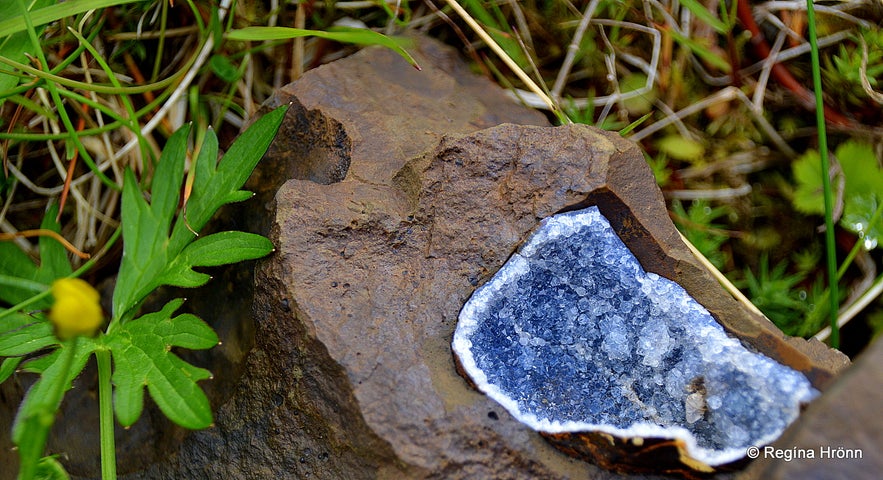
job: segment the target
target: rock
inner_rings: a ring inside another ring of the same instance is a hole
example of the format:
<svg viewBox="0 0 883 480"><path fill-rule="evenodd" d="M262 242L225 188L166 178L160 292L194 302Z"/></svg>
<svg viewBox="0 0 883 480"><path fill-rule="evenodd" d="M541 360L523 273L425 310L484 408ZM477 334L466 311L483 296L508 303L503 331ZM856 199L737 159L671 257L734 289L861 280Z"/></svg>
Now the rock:
<svg viewBox="0 0 883 480"><path fill-rule="evenodd" d="M879 407L883 402L883 391L880 387L883 382L883 342L879 338L863 352L856 361L828 390L823 397L809 406L799 420L770 446L774 449L767 452L762 449L759 457L740 478L753 478L773 480L807 480L839 478L850 479L877 479L883 469L883 457L878 453L883 441L883 422L880 418Z"/></svg>
<svg viewBox="0 0 883 480"><path fill-rule="evenodd" d="M310 72L277 95L273 104L292 103L287 122L250 185L260 195L232 217L240 229L269 229L277 251L257 264L254 292L254 341L233 389L220 393L214 428L188 434L174 455L129 478L397 478L608 478L614 475L561 453L487 397L475 391L455 371L450 345L459 310L475 289L494 274L543 217L596 203L645 268L679 282L745 343L769 349L778 360L804 372L820 387L846 362L822 346L790 341L735 302L706 274L680 242L640 150L618 135L579 125L551 128L539 114L516 107L490 82L470 75L447 48L423 39L416 48L423 72L417 72L391 52L373 48ZM229 298L250 298L249 283L241 282L222 292L216 307Z"/></svg>
<svg viewBox="0 0 883 480"><path fill-rule="evenodd" d="M473 392L455 372L449 345L458 312L476 285L485 282L540 219L581 200L594 186L587 162L608 157L619 146L633 148L629 143L586 127L549 128L502 125L461 137L447 137L438 148L397 168L390 166L386 183L369 183L348 175L342 182L326 185L300 180L289 181L278 191L273 239L278 249L274 259L260 264L257 274L256 300L258 329L256 349L265 357L258 371L299 371L300 380L286 375L272 383L278 394L289 395L296 410L318 410L310 416L335 461L363 467L331 473L326 478L391 477L400 478L581 478L598 474L593 466L564 457L485 396Z"/></svg>
<svg viewBox="0 0 883 480"><path fill-rule="evenodd" d="M461 311L452 346L459 366L479 389L502 405L512 416L557 442L563 438L566 451L574 450L581 437L592 443L601 433L644 446L658 442L657 448L638 450L634 459L623 450L597 458L598 448L585 450L592 461L624 472L682 471L689 468L707 473L743 458L748 447L772 442L798 417L801 408L819 394L802 374L748 350L738 341L728 336L708 312L672 281L644 271L595 206L546 218L491 279L474 292ZM658 453L669 446L677 447L670 464Z"/></svg>

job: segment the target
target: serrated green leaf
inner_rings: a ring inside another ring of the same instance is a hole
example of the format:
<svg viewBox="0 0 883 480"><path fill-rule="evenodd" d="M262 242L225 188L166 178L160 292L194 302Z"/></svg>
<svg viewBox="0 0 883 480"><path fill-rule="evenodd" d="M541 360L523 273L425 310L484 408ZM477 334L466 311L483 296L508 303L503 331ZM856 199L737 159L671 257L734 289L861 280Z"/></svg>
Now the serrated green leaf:
<svg viewBox="0 0 883 480"><path fill-rule="evenodd" d="M231 192L224 198L224 203L236 203L250 199L253 195L253 193L248 191L243 191L239 191Z"/></svg>
<svg viewBox="0 0 883 480"><path fill-rule="evenodd" d="M155 328L154 333L164 338L167 343L174 346L196 350L200 350L212 348L218 344L219 340L216 334L208 325L195 315L191 314L183 314L175 317L174 322L170 322L159 324Z"/></svg>
<svg viewBox="0 0 883 480"><path fill-rule="evenodd" d="M192 193L172 228L171 223L177 209L180 188L183 180L183 162L186 155L186 144L189 128L177 131L164 150L154 177L150 204L145 200L131 171L126 171L122 203L124 251L113 302L114 320L133 314L133 309L152 291L160 285L197 286L206 282L208 277L191 269L195 266L207 266L231 263L230 259L253 258L253 250L221 256L223 261L189 263L186 257L179 258L195 237L194 231L199 231L223 204L251 197L250 193L239 190L245 182L275 136L288 107L283 107L270 112L257 121L236 140L219 164L217 160L218 145L216 136L211 130L207 132L196 161Z"/></svg>
<svg viewBox="0 0 883 480"><path fill-rule="evenodd" d="M209 280L209 276L192 270L193 267L208 267L234 263L246 260L261 258L273 250L273 244L263 236L244 232L232 231L226 231L199 238L184 249L169 266L160 280L163 284L184 287L194 287L201 286Z"/></svg>
<svg viewBox="0 0 883 480"><path fill-rule="evenodd" d="M218 146L216 136L211 130L206 134L204 142L197 159L193 189L186 208L186 223L179 221L175 226L170 243L171 247L179 251L195 237L190 229L198 231L207 223L216 210L225 204L250 198L251 194L239 190L248 178L274 138L287 110L286 106L274 110L261 117L236 139L219 163L217 159Z"/></svg>
<svg viewBox="0 0 883 480"><path fill-rule="evenodd" d="M879 167L873 148L866 143L850 140L840 145L836 150L835 155L844 178L843 196L844 200L844 212L859 212L864 208L859 205L850 205L852 199L867 198L868 195L876 195L883 191L883 170ZM809 214L824 214L821 171L818 152L809 150L791 165L796 185L792 201L797 210Z"/></svg>
<svg viewBox="0 0 883 480"><path fill-rule="evenodd" d="M263 257L273 250L273 244L266 238L260 235L236 231L226 231L210 235L199 239L188 246L179 257L186 259L186 263L195 266L215 266Z"/></svg>
<svg viewBox="0 0 883 480"><path fill-rule="evenodd" d="M121 316L159 285L153 282L163 271L172 252L168 252L168 237L178 204L184 173L184 161L186 157L190 126L186 125L174 133L163 150L152 181L150 206L141 194L141 190L131 170L127 170L125 175L122 205L124 252L113 300L115 317Z"/></svg>
<svg viewBox="0 0 883 480"><path fill-rule="evenodd" d="M218 338L210 327L193 315L185 314L172 318L173 314L184 301L176 298L165 305L161 311L148 314L128 322L104 337L104 342L111 350L115 365L113 380L115 385L114 406L118 420L124 426L130 426L139 418L143 408L143 390L146 385L151 396L164 414L177 424L190 429L206 428L212 421L211 409L207 397L195 382L212 377L207 370L190 365L171 353L172 347L183 347L193 349L207 349L217 344Z"/></svg>
<svg viewBox="0 0 883 480"><path fill-rule="evenodd" d="M209 130L204 137L203 142L195 163L195 172L191 195L188 199L187 219L192 229L198 230L202 227L201 222L207 221L210 216L205 214L211 201L210 195L212 188L212 182L217 174L216 170L218 165L218 140L213 131ZM174 232L172 237L176 239L176 244L192 238L184 233L193 233L188 231L179 235L180 239L174 235L179 232Z"/></svg>

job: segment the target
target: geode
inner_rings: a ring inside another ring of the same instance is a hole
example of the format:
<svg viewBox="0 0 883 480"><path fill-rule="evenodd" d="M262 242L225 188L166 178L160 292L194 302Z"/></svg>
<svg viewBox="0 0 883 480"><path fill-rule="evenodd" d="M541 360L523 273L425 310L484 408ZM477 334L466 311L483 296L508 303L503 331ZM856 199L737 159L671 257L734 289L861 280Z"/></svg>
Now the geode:
<svg viewBox="0 0 883 480"><path fill-rule="evenodd" d="M728 336L714 318L677 283L644 270L595 206L546 218L489 282L477 289L462 309L452 345L460 367L477 388L502 405L515 418L538 431L564 451L586 457L607 468L628 472L707 473L742 460L748 448L773 442L798 415L802 405L819 395L804 375L742 345L739 341Z"/></svg>

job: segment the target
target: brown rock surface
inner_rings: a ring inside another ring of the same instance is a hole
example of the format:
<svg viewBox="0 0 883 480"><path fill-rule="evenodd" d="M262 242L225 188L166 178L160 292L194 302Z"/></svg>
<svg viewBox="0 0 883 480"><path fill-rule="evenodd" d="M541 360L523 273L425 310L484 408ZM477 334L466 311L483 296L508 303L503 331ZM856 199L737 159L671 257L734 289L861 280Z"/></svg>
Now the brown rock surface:
<svg viewBox="0 0 883 480"><path fill-rule="evenodd" d="M644 163L634 145L614 135L581 126L557 128L504 125L463 136L446 137L435 150L399 166L391 165L384 183L370 183L348 175L344 181L327 185L301 180L288 181L276 195L276 221L272 236L278 247L275 259L261 263L257 272L258 347L277 371L303 370L299 381L284 374L281 380L298 409L322 407L313 419L327 431L327 444L338 446L335 456L366 455L364 468L346 474L403 478L581 478L612 475L561 455L489 399L473 391L455 373L449 343L459 310L476 285L488 280L540 219L584 200L588 193L603 186L605 163L614 155L629 152L633 167ZM326 379L321 383L307 382L309 377Z"/></svg>
<svg viewBox="0 0 883 480"><path fill-rule="evenodd" d="M611 478L615 475L560 453L457 375L449 346L459 310L476 287L489 279L542 217L596 202L646 268L679 281L732 331L769 346L777 358L807 372L819 386L844 364L842 357L800 341L789 344L769 325L753 317L705 274L680 242L640 150L617 135L583 126L559 127L496 125L503 121L544 126L544 118L514 106L489 82L469 75L449 51L432 42L421 42L418 57L424 72L416 72L393 53L374 48L313 71L279 93L275 103L294 102L285 125L252 182L259 195L236 220L257 228L268 226L278 251L257 265L254 298L254 344L244 361L243 374L231 391L220 393L215 428L189 434L176 454L136 475L142 478ZM247 284L229 290L230 299L249 296Z"/></svg>

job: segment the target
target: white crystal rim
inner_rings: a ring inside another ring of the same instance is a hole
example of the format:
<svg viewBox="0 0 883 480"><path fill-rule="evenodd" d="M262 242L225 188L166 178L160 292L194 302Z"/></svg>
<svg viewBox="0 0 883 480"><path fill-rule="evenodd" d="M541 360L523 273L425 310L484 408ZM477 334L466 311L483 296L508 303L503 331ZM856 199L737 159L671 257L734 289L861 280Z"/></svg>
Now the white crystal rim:
<svg viewBox="0 0 883 480"><path fill-rule="evenodd" d="M582 210L554 216L543 220L540 227L488 282L476 289L461 311L452 342L452 349L459 359L463 367L478 389L497 402L515 418L536 431L554 434L562 433L601 432L624 438L661 438L683 441L689 454L695 459L711 466L716 466L739 460L747 454L745 448L727 448L719 450L710 449L699 446L693 434L685 428L678 426L664 427L649 423L634 423L626 429L610 425L571 421L565 422L555 422L539 418L533 414L521 412L517 402L506 394L497 386L489 382L485 373L479 369L471 350L472 344L468 337L477 329L476 309L510 280L531 268L525 258L531 256L539 245L548 240L572 232L575 227L585 221L603 221L609 229L609 223L595 206ZM796 400L800 403L807 403L819 394L814 388L801 390ZM757 446L769 444L781 435L781 431L754 440ZM792 410L785 422L789 425L798 417L798 412ZM729 343L743 349L741 343L728 336ZM549 233L542 228L554 225L561 228ZM656 276L651 272L643 272L648 276ZM683 290L678 284L670 282L675 286ZM684 293L694 302L691 295ZM705 309L696 303L698 308Z"/></svg>

